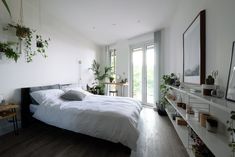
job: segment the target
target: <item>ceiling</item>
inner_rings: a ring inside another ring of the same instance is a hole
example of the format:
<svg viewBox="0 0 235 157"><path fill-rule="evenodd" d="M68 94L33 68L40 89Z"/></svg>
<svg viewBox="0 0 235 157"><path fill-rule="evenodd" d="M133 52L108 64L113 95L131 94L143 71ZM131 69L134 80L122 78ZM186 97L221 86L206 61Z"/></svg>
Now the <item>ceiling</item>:
<svg viewBox="0 0 235 157"><path fill-rule="evenodd" d="M127 39L149 32L160 29L166 26L171 19L173 15L177 8L177 0L41 0L41 4L44 10L56 17L58 19L66 24L86 37L92 40L97 44L102 45L107 45L115 42L122 39Z"/></svg>

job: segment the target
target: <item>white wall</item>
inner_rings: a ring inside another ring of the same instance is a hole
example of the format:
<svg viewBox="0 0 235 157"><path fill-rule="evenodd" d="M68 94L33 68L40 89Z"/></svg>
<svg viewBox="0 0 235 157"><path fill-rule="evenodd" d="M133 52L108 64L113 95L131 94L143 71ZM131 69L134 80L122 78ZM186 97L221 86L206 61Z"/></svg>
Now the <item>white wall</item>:
<svg viewBox="0 0 235 157"><path fill-rule="evenodd" d="M235 12L234 5L235 7L235 1L233 0L180 0L179 8L174 17L169 27L165 28L165 63L164 65L165 69L165 73L173 72L182 74L183 70L183 41L182 37L183 33L192 21L201 10L206 9L206 72L208 76L213 70L218 70L219 74L218 81L224 90L225 89L227 82L230 61L232 48L232 42L235 41L235 32L234 30L235 26L235 22L234 18Z"/></svg>
<svg viewBox="0 0 235 157"><path fill-rule="evenodd" d="M24 24L32 28L40 30L41 34L52 39L50 43L49 42L48 57L46 60L39 55L34 58L32 63L26 63L23 56L16 64L14 61L7 60L4 56L0 62L0 93L9 101L19 103L20 99L20 94L19 89L23 87L47 85L59 83L78 83L78 61L82 60L82 83L85 84L93 81L93 73L87 70L91 66L93 59L99 59L98 55L100 48L92 42L84 37L78 32L74 31L64 23L48 14L42 9L42 18L41 27L39 27L39 23L38 8L36 7L39 1L34 1L29 4L28 1L24 1ZM2 31L2 27L9 23L10 19L1 2L0 3L0 41L15 40L13 33L9 33L5 31ZM19 0L10 1L10 7L13 14L13 20L17 21L19 14ZM0 133L5 129L1 122L0 129Z"/></svg>
<svg viewBox="0 0 235 157"><path fill-rule="evenodd" d="M218 82L224 91L226 88L228 76L230 61L232 49L232 42L235 41L235 22L234 18L235 12L234 5L235 7L235 0L180 0L179 8L174 17L169 27L165 28L164 35L164 71L167 75L172 72L177 73L183 73L183 40L182 36L184 32L192 21L201 10L206 9L206 75L210 74L214 70L219 70ZM220 127L223 132L226 132L226 122L229 118L229 113L225 112L211 106L211 114L218 118L220 122Z"/></svg>

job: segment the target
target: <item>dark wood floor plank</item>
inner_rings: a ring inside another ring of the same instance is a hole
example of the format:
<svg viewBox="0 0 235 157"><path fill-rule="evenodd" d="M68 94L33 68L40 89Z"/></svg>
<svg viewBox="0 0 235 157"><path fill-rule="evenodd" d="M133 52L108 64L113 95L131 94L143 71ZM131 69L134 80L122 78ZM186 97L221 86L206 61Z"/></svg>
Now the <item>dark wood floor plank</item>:
<svg viewBox="0 0 235 157"><path fill-rule="evenodd" d="M155 112L151 109L144 108L141 113L141 117L139 121L138 129L140 130L140 136L137 143L137 147L136 151L130 151L130 149L120 144L117 144L99 139L75 133L57 128L40 123L37 123L29 128L21 130L19 136L15 136L11 133L0 137L0 156L3 157L73 157L188 157L186 151L178 137L168 117L161 117Z"/></svg>

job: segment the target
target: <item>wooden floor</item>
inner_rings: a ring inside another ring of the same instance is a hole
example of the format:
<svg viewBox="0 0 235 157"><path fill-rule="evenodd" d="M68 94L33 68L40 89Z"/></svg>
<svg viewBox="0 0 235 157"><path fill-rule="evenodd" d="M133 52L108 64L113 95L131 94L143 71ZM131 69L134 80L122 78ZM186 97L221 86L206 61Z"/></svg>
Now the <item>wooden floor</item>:
<svg viewBox="0 0 235 157"><path fill-rule="evenodd" d="M138 140L137 150L132 152L126 147L120 144L116 144L106 141L67 131L46 125L42 124L37 124L21 131L19 136L15 136L11 133L0 137L0 157L26 157L30 156L35 157L101 157L188 157L186 151L178 137L168 117L161 117L155 112L151 109L144 108L141 113L141 117L139 123L140 136Z"/></svg>

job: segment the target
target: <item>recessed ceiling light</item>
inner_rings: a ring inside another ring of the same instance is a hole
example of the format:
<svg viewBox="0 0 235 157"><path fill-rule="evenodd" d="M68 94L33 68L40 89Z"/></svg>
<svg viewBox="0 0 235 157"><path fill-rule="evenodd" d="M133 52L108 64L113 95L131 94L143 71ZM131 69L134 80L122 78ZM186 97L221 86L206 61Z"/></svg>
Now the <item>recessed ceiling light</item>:
<svg viewBox="0 0 235 157"><path fill-rule="evenodd" d="M118 24L113 23L112 26L116 26Z"/></svg>
<svg viewBox="0 0 235 157"><path fill-rule="evenodd" d="M97 28L94 26L91 28L94 30Z"/></svg>
<svg viewBox="0 0 235 157"><path fill-rule="evenodd" d="M141 23L141 20L137 20L137 23Z"/></svg>

